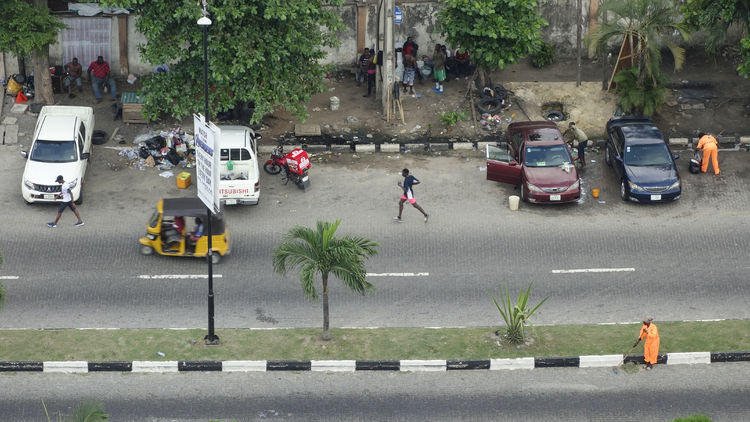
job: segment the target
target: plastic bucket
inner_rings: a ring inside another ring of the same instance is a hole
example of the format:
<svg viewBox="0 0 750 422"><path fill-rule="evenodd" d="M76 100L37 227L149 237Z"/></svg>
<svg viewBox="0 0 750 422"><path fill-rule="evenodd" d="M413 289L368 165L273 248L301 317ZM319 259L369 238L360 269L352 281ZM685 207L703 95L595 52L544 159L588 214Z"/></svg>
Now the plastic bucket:
<svg viewBox="0 0 750 422"><path fill-rule="evenodd" d="M509 206L510 210L515 211L517 211L519 207L520 197L515 195L511 195L513 196L509 196Z"/></svg>
<svg viewBox="0 0 750 422"><path fill-rule="evenodd" d="M592 189L592 195L594 198L598 198L599 196L599 189Z"/></svg>
<svg viewBox="0 0 750 422"><path fill-rule="evenodd" d="M331 97L330 98L330 107L331 111L338 111L339 109L339 98L335 96Z"/></svg>

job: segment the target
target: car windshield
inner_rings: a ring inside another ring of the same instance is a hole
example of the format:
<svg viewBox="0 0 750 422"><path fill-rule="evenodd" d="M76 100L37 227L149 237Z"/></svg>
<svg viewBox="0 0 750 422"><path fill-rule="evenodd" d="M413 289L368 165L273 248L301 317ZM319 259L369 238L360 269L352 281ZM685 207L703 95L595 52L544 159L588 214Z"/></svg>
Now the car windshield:
<svg viewBox="0 0 750 422"><path fill-rule="evenodd" d="M527 146L525 149L524 165L528 167L551 167L560 166L566 163L570 163L571 159L569 153L564 145L550 145L546 146Z"/></svg>
<svg viewBox="0 0 750 422"><path fill-rule="evenodd" d="M76 147L76 143L71 141L53 141L37 140L34 144L29 158L34 161L52 163L75 162L77 158Z"/></svg>
<svg viewBox="0 0 750 422"><path fill-rule="evenodd" d="M665 144L662 143L658 144L652 144L634 145L626 146L623 158L625 164L632 166L664 166L671 165L672 159L668 149Z"/></svg>
<svg viewBox="0 0 750 422"><path fill-rule="evenodd" d="M531 141L551 141L559 139L559 132L555 129L543 128L535 129L534 133L529 134L528 136Z"/></svg>

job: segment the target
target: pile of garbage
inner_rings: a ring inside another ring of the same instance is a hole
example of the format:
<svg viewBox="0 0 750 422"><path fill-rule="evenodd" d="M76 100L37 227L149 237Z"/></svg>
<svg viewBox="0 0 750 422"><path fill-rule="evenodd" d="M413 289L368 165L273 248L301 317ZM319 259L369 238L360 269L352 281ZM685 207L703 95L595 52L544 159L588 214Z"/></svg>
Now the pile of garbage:
<svg viewBox="0 0 750 422"><path fill-rule="evenodd" d="M502 123L510 123L515 115L516 114L512 114L511 117L505 118L497 114L492 115L488 113L481 114L480 124L483 128L491 131L494 130L500 129Z"/></svg>
<svg viewBox="0 0 750 422"><path fill-rule="evenodd" d="M168 171L178 165L184 168L195 168L195 142L193 136L184 132L181 128L175 128L168 132L162 131L156 135L153 131L135 137L132 148L128 147L120 151L119 155L128 159L133 167L143 171L150 167L164 171Z"/></svg>

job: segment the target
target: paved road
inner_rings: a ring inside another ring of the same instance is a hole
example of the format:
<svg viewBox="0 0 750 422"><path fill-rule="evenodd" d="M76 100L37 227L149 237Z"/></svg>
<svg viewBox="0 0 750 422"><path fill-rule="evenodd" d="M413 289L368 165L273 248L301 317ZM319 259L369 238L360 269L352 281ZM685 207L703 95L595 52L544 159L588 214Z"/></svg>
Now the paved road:
<svg viewBox="0 0 750 422"><path fill-rule="evenodd" d="M575 369L571 368L507 371L456 371L436 373L264 373L98 374L79 375L22 373L0 377L0 411L4 422L45 420L40 400L44 399L48 409L69 414L74 405L89 397L101 400L112 420L143 421L251 420L328 421L458 421L664 421L704 412L716 422L750 420L750 388L747 383L749 363L661 366L653 371L628 374L621 371L616 375L608 368Z"/></svg>
<svg viewBox="0 0 750 422"><path fill-rule="evenodd" d="M279 178L263 175L260 206L227 209L227 218L233 238L233 255L216 267L216 327L319 327L321 304L304 301L294 273L284 278L271 272L270 255L285 230L295 224L312 225L317 220L343 219L340 232L368 236L380 242L379 254L367 264L378 292L364 297L349 293L335 283L331 291L332 326L487 326L499 320L487 292L507 283L515 291L533 281L532 302L551 296L535 318L537 324L586 323L636 321L646 312L662 320L749 318L747 241L749 199L744 183L750 168L744 152L722 153L722 177L696 176L684 172L685 196L675 204L645 206L620 202L616 182L601 162L591 164L584 175L585 188L597 187L603 192L598 201L587 196L583 203L557 207L523 206L519 212L508 211L507 198L514 188L484 180L483 161L477 154L432 157L409 154L397 159L386 154L334 158L327 164L315 163L311 174L313 187L307 194L280 183ZM206 323L206 281L202 279L139 279L139 275L206 274L206 265L198 260L139 256L137 244L157 198L186 194L155 173L117 167L113 151L99 149L84 191L87 199L80 209L87 226L73 228L74 217L66 213L59 228L49 229L43 224L55 214L54 206L27 206L20 200L20 176L24 162L6 150L0 153L4 214L0 226L5 263L0 273L10 297L0 316L0 327L203 327ZM412 208L406 208L402 225L391 221L396 207L398 172L408 166L423 183L416 188L417 198L433 216L427 225ZM568 269L620 269L616 272L564 273Z"/></svg>

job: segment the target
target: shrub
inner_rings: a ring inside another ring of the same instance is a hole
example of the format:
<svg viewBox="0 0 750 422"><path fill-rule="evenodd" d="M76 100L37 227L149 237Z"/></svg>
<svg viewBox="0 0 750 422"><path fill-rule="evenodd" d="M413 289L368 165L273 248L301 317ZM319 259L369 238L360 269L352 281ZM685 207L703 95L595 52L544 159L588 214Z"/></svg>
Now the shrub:
<svg viewBox="0 0 750 422"><path fill-rule="evenodd" d="M504 321L506 326L505 339L512 344L521 344L525 341L524 328L529 319L536 311L549 297L544 298L541 302L531 309L528 308L528 298L530 293L531 283L527 289L521 291L515 305L511 303L511 298L506 284L504 292L501 289L502 297L502 306L498 302L494 296L490 293L493 301Z"/></svg>
<svg viewBox="0 0 750 422"><path fill-rule="evenodd" d="M712 421L707 415L703 414L695 414L693 415L688 417L682 418L677 418L672 422L712 422Z"/></svg>
<svg viewBox="0 0 750 422"><path fill-rule="evenodd" d="M554 62L555 48L550 44L546 42L542 42L539 48L535 52L531 54L531 64L536 68L541 68L553 63Z"/></svg>
<svg viewBox="0 0 750 422"><path fill-rule="evenodd" d="M453 126L460 121L466 120L470 119L468 114L465 110L461 110L457 112L453 111L449 112L441 112L440 115L441 121L445 126L449 127Z"/></svg>
<svg viewBox="0 0 750 422"><path fill-rule="evenodd" d="M667 89L663 88L667 81L665 76L661 74L653 74L654 78L646 77L641 77L638 67L620 70L613 79L616 84L616 91L619 96L619 103L621 107L626 114L651 116L655 114L664 103Z"/></svg>

